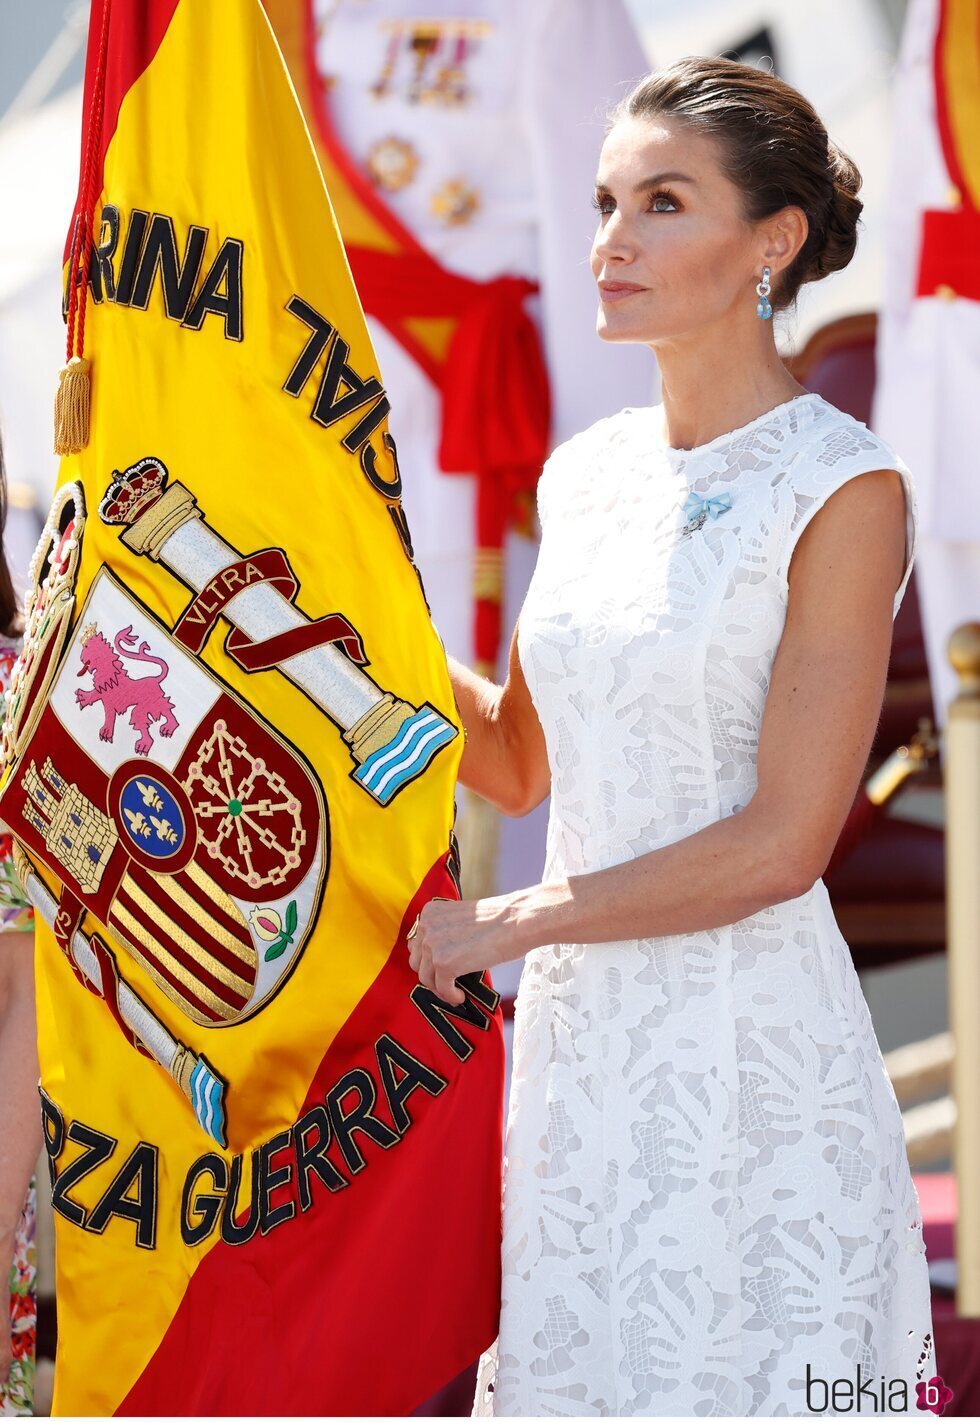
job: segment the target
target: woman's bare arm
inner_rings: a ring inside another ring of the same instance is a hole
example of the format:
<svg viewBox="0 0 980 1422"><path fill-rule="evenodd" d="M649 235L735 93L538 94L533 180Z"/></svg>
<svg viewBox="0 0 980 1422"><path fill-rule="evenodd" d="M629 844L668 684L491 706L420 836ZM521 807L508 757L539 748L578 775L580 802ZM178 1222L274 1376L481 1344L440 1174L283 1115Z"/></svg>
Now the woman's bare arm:
<svg viewBox="0 0 980 1422"><path fill-rule="evenodd" d="M611 867L538 885L522 892L506 913L509 954L556 941L592 942L702 931L725 925L806 891L825 870L861 780L880 715L892 638L892 603L904 569L905 502L898 472L881 469L850 479L830 497L801 535L792 560L792 581L785 626L774 662L760 735L756 793L745 809L672 844Z"/></svg>
<svg viewBox="0 0 980 1422"><path fill-rule="evenodd" d="M732 923L806 892L825 869L860 782L880 714L892 637L892 607L904 565L905 505L898 472L882 470L852 478L830 496L802 534L794 552L786 620L775 658L760 731L756 792L744 809L665 847L591 873L560 878L496 897L456 902L434 899L425 906L410 947L410 962L422 982L447 1003L462 1000L456 978L520 956L541 945L564 942L594 943L705 931Z"/></svg>
<svg viewBox="0 0 980 1422"><path fill-rule="evenodd" d="M42 1145L39 1107L32 943L30 933L11 931L0 933L0 1280L5 1288L13 1253L14 1236L32 1174ZM0 1386L7 1380L11 1361L11 1339L5 1316L0 1328Z"/></svg>
<svg viewBox="0 0 980 1422"><path fill-rule="evenodd" d="M550 792L550 772L544 735L523 675L517 651L518 628L516 624L510 647L508 676L504 687L487 680L451 656L447 659L457 705L466 731L466 742L459 770L459 780L512 818L522 816L539 804Z"/></svg>

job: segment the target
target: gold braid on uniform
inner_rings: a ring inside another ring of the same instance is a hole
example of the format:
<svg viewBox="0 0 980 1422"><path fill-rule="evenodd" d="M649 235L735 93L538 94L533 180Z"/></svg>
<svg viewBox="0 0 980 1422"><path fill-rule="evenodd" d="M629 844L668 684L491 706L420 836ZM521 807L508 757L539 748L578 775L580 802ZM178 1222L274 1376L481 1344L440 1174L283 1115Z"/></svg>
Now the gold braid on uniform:
<svg viewBox="0 0 980 1422"><path fill-rule="evenodd" d="M485 599L497 602L502 602L503 586L503 548L478 547L475 551L473 573L473 599Z"/></svg>

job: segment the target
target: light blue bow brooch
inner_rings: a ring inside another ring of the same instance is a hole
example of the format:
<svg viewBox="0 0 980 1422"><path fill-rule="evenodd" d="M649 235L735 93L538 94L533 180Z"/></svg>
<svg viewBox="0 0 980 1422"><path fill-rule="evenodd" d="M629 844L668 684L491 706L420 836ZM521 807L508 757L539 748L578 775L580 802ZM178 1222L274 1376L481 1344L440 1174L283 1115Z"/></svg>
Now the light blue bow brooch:
<svg viewBox="0 0 980 1422"><path fill-rule="evenodd" d="M703 499L692 491L688 496L683 506L683 513L689 518L682 532L682 537L688 536L701 528L709 516L716 518L732 506L731 495L727 492Z"/></svg>

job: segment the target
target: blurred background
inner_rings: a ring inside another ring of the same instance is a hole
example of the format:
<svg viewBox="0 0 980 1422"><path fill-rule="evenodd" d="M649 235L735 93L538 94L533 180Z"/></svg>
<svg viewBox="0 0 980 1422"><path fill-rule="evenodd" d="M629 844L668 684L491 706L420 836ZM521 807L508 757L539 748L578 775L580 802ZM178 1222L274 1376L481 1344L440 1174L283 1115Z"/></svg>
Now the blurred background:
<svg viewBox="0 0 980 1422"><path fill-rule="evenodd" d="M950 1086L953 1055L949 1008L943 733L959 684L948 654L953 630L976 621L980 604L980 499L954 515L959 478L973 483L969 399L949 416L964 422L950 462L920 443L924 419L908 425L908 381L930 378L905 369L902 352L965 349L976 367L980 349L975 319L980 291L959 291L945 279L929 291L917 286L919 218L927 208L977 205L959 188L937 137L927 155L914 146L937 127L931 67L942 0L814 0L806 6L743 0L622 0L640 56L600 96L613 101L642 71L690 54L722 55L770 68L805 94L863 175L863 218L856 256L844 272L803 289L795 309L776 318L777 344L799 379L891 439L911 467L922 491L922 535L915 574L898 618L885 705L861 793L826 877L842 932L849 944L901 1104L924 1212L931 1222L930 1262L938 1295L951 1290L955 1192L950 1155L956 1116ZM15 578L22 584L58 469L51 447L52 400L65 349L60 302L62 249L76 189L88 5L85 0L0 0L0 416L11 495L8 546ZM509 529L502 549L506 575L500 590L502 639L487 655L471 641L469 607L457 592L469 577L473 543L471 494L456 486L448 515L422 488L423 445L414 458L409 394L399 396L399 353L378 324L371 329L389 390L418 559L447 650L503 682L509 642L534 560L534 538ZM513 890L541 877L548 802L523 819L487 826L484 807L460 806L464 896ZM54 1336L50 1218L41 1209L39 1356L52 1356ZM625 399L610 381L608 411L657 399L656 371L633 365ZM339 0L318 0L319 31L340 49L345 20ZM390 163L405 160L411 147L406 138L374 175L393 207L404 201ZM517 962L493 974L510 1014L521 968ZM583 169L581 266L587 251L592 175ZM575 406L554 367L559 410ZM37 1410L44 1411L49 1371L41 1364ZM603 5L581 3L601 26ZM589 132L590 150L597 156L601 127ZM451 267L454 249L445 245L438 252Z"/></svg>

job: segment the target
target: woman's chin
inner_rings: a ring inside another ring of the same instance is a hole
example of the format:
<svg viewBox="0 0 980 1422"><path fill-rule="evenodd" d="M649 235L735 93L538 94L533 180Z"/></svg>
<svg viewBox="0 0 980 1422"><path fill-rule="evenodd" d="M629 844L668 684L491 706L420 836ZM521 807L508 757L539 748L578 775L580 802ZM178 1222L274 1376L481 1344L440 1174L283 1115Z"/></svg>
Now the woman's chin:
<svg viewBox="0 0 980 1422"><path fill-rule="evenodd" d="M596 332L600 339L609 343L648 343L652 337L645 331L639 330L634 323L620 322L615 319L608 320L600 309L597 321Z"/></svg>

